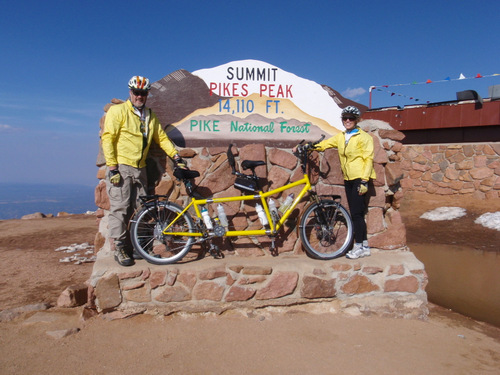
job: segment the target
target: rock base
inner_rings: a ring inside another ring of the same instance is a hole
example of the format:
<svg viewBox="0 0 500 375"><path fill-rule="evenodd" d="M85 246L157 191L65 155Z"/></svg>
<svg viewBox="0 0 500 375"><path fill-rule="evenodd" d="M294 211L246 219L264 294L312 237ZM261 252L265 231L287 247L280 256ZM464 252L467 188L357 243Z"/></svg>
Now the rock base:
<svg viewBox="0 0 500 375"><path fill-rule="evenodd" d="M426 288L427 277L423 264L407 249L380 251L372 249L372 256L356 260L350 260L344 257L328 261L315 260L303 255L246 258L230 255L223 259L206 258L190 262L165 266L158 266L139 259L133 267L121 267L114 261L111 251L102 249L98 254L90 281L90 299L99 312L121 311L128 313L148 312L166 314L179 312L200 313L212 312L219 313L233 309L256 309L275 306L285 307L317 303L327 304L330 311L334 310L357 314L426 319L428 312Z"/></svg>

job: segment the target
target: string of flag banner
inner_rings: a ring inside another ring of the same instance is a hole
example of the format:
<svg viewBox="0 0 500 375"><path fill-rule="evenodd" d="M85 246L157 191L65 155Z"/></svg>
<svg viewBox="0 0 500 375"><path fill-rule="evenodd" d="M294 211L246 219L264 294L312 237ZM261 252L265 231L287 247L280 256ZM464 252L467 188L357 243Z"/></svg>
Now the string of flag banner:
<svg viewBox="0 0 500 375"><path fill-rule="evenodd" d="M369 108L372 108L372 91L383 91L388 93L392 96L397 96L407 98L421 103L421 99L410 96L404 95L388 89L390 87L406 86L426 84L448 82L461 80L472 79L485 78L497 76L500 76L499 73L487 75L482 75L478 73L475 77L467 77L462 74L457 78L453 78L447 77L441 80L433 81L429 79L425 81L421 82L413 81L415 82L375 86L370 86L369 91ZM429 104L429 101L424 102Z"/></svg>

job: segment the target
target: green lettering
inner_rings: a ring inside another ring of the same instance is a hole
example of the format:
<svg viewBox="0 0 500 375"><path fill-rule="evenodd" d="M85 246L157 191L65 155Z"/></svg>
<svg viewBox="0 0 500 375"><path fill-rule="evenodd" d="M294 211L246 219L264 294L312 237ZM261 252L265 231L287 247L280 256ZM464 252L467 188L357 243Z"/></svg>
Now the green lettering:
<svg viewBox="0 0 500 375"><path fill-rule="evenodd" d="M211 131L210 126L210 121L212 120L203 120L203 131L209 131L209 132Z"/></svg>
<svg viewBox="0 0 500 375"><path fill-rule="evenodd" d="M287 129L288 127L286 126L287 122L286 121L284 122L280 122L280 129L281 133L286 132L284 131L289 132Z"/></svg>
<svg viewBox="0 0 500 375"><path fill-rule="evenodd" d="M310 131L310 125L312 124L307 123L302 126L299 125L295 126L286 126L287 122L280 122L280 132L283 133L309 133Z"/></svg>
<svg viewBox="0 0 500 375"><path fill-rule="evenodd" d="M245 123L240 125L238 121L231 121L231 125L230 130L231 132L262 133L274 133L274 122L269 123L271 124L265 125L254 125L250 123Z"/></svg>

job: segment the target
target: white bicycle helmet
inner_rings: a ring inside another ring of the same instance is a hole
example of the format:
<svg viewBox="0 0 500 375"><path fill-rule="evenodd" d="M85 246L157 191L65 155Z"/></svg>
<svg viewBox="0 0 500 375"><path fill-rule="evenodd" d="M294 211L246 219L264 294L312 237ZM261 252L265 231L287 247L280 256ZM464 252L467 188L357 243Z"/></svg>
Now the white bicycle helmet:
<svg viewBox="0 0 500 375"><path fill-rule="evenodd" d="M151 89L151 85L149 79L145 77L139 76L133 76L129 81L128 86L130 89L143 90L148 91Z"/></svg>
<svg viewBox="0 0 500 375"><path fill-rule="evenodd" d="M342 111L341 115L344 116L349 115L354 116L357 120L361 115L361 113L359 109L353 106L346 106Z"/></svg>

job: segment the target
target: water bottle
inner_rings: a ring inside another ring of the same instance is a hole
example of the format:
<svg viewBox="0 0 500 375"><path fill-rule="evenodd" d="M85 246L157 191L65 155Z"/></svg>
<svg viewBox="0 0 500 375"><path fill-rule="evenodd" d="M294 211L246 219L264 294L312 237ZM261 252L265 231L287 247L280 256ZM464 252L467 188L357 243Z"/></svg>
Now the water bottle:
<svg viewBox="0 0 500 375"><path fill-rule="evenodd" d="M207 207L203 207L201 211L202 217L204 222L207 229L211 230L213 229L213 225L207 209L205 208Z"/></svg>
<svg viewBox="0 0 500 375"><path fill-rule="evenodd" d="M292 194L288 195L288 196L280 207L279 210L280 212L284 214L286 212L293 202L294 196L293 192Z"/></svg>
<svg viewBox="0 0 500 375"><path fill-rule="evenodd" d="M217 207L218 217L222 226L225 227L229 226L228 225L228 220L223 206L219 203Z"/></svg>
<svg viewBox="0 0 500 375"><path fill-rule="evenodd" d="M279 221L280 217L280 216L277 209L275 201L271 198L269 198L268 203L269 208L273 224L274 226Z"/></svg>
<svg viewBox="0 0 500 375"><path fill-rule="evenodd" d="M275 201L271 198L269 198L268 203L269 209L273 217L274 216L279 217L278 212Z"/></svg>
<svg viewBox="0 0 500 375"><path fill-rule="evenodd" d="M269 223L265 212L263 208L260 204L257 203L256 205L256 209L258 217L259 217L260 221L264 226L269 224L267 223Z"/></svg>

